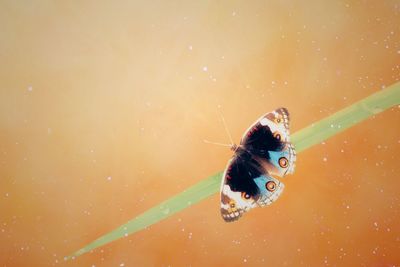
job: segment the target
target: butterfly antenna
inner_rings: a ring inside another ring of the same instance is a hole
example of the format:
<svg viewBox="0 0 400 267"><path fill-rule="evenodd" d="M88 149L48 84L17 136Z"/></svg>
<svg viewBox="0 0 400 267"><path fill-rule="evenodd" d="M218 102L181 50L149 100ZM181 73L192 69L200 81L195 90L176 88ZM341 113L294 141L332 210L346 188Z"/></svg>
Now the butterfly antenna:
<svg viewBox="0 0 400 267"><path fill-rule="evenodd" d="M226 122L222 113L222 112L219 111L220 116L224 126L226 132L230 141L231 145L230 145L231 147L235 146L231 135L227 126Z"/></svg>
<svg viewBox="0 0 400 267"><path fill-rule="evenodd" d="M212 142L207 140L203 140L205 143L217 145L221 146L230 147L233 145L227 144L216 142Z"/></svg>
<svg viewBox="0 0 400 267"><path fill-rule="evenodd" d="M230 141L230 144L226 144L217 142L213 142L206 140L202 140L206 143L211 144L228 147L233 151L236 151L238 147L236 146L238 145L234 144L233 140L228 128L224 117L222 113L222 112L219 111L219 114L223 123L224 128L228 137Z"/></svg>

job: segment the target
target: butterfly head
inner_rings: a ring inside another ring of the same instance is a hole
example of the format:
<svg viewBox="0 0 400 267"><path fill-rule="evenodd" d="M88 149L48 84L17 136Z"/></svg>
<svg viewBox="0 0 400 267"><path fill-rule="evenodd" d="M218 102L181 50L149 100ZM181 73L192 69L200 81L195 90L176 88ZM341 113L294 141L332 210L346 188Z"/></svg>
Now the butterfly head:
<svg viewBox="0 0 400 267"><path fill-rule="evenodd" d="M238 149L240 147L235 144L232 144L230 148L233 152L236 152Z"/></svg>

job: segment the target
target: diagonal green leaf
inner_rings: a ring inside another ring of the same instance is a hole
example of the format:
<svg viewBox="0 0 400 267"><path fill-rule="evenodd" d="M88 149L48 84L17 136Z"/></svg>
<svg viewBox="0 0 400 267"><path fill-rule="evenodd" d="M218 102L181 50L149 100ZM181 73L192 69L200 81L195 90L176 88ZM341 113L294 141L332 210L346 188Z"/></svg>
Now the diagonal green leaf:
<svg viewBox="0 0 400 267"><path fill-rule="evenodd" d="M379 113L395 105L400 105L400 82L389 87L359 101L346 108L311 125L292 135L292 141L298 153L335 135L353 126L369 117ZM141 230L166 218L218 192L221 181L222 171L215 174L199 182L191 187L159 204L148 210L112 231L95 240L76 252L69 256L65 257L66 260L76 257L120 238Z"/></svg>

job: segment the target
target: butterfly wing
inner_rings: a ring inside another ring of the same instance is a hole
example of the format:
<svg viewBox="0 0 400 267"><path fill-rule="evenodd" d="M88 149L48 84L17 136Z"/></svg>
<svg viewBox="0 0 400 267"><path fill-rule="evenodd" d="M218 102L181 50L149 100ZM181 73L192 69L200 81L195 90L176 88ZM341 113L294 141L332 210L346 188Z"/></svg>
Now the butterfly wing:
<svg viewBox="0 0 400 267"><path fill-rule="evenodd" d="M231 159L223 175L223 178L221 186L221 217L227 222L235 221L241 217L243 213L244 213L255 207L268 205L275 201L282 192L284 185L280 182L263 171L263 169L256 160L251 157L241 155L237 155Z"/></svg>
<svg viewBox="0 0 400 267"><path fill-rule="evenodd" d="M293 146L290 142L289 125L290 117L286 108L279 108L266 114L260 118L252 125L248 128L241 140L241 145L259 160L268 173L282 177L287 174L293 173L296 159L296 154Z"/></svg>

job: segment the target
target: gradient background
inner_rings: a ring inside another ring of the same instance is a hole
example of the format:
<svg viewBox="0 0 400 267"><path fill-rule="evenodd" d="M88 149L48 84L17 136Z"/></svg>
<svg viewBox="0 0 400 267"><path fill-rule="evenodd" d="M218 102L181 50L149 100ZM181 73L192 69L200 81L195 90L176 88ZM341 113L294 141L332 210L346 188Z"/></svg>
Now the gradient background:
<svg viewBox="0 0 400 267"><path fill-rule="evenodd" d="M236 223L227 224L220 218L218 194L145 230L65 263L63 257L156 204L224 168L232 153L228 149L202 143L203 139L228 142L216 110L222 110L235 140L239 141L244 130L260 115L280 106L286 106L292 114L292 133L400 79L400 1L315 1L301 3L288 1L117 1L4 1L0 4L0 266L339 266L398 266L400 262L400 201L399 197L400 145L400 109L396 107L364 122L300 154L295 175L285 178L286 189L279 201L267 208L254 210Z"/></svg>

